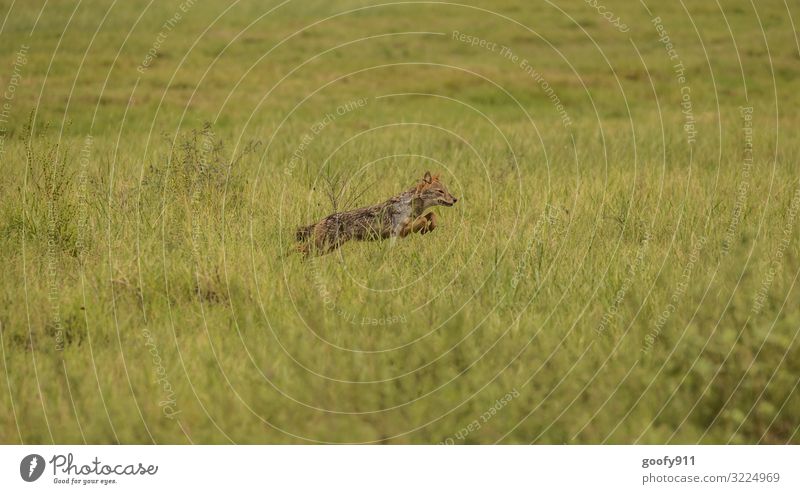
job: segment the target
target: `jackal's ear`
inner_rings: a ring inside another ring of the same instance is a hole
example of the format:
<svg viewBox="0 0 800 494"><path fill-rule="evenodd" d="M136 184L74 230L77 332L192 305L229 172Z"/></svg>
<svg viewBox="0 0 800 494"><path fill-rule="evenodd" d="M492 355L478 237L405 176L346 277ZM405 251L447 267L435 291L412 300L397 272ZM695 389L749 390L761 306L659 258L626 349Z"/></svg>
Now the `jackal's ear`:
<svg viewBox="0 0 800 494"><path fill-rule="evenodd" d="M432 177L430 171L426 171L425 176L424 174L423 180L424 182L430 184L432 181Z"/></svg>

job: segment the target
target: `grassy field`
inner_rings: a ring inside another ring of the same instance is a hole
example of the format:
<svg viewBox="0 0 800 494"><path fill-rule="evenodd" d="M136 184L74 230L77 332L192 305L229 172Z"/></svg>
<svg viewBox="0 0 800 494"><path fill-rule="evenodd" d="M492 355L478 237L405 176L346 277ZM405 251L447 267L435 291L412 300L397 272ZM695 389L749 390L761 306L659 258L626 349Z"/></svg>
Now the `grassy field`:
<svg viewBox="0 0 800 494"><path fill-rule="evenodd" d="M0 2L0 164L0 358L0 443L799 443L800 409L799 167L800 152L798 12L782 0L751 2L500 1L467 3L338 1L144 2ZM379 202L414 184L427 169L441 174L459 204L439 210L440 228L396 242L348 244L335 254L306 261L290 254L295 228L338 210Z"/></svg>

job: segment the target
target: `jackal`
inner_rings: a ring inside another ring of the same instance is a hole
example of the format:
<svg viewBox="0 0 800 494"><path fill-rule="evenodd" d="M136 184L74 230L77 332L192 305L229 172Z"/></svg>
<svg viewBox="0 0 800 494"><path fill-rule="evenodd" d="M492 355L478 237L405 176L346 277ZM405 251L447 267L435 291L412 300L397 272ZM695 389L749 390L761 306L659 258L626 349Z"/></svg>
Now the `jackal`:
<svg viewBox="0 0 800 494"><path fill-rule="evenodd" d="M298 228L296 232L297 248L304 256L330 253L349 240L380 240L392 237L405 237L411 233L427 234L437 227L437 219L434 213L425 211L434 206L444 206L451 207L458 201L448 191L437 175L426 172L423 178L417 185L379 204L343 212L334 213L313 224Z"/></svg>

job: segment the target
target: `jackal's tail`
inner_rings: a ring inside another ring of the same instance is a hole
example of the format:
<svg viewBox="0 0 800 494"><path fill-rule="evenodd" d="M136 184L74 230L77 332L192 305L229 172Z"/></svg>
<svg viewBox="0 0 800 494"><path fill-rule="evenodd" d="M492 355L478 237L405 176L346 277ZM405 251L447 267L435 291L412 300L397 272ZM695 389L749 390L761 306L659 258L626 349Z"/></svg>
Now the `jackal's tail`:
<svg viewBox="0 0 800 494"><path fill-rule="evenodd" d="M284 260L296 253L301 253L304 257L308 255L309 249L308 243L311 239L315 225L310 225L301 227L296 230L295 237L298 244L289 246L285 252L277 257L280 260Z"/></svg>
<svg viewBox="0 0 800 494"><path fill-rule="evenodd" d="M312 236L315 225L310 225L301 227L296 230L296 240L299 242L304 242L309 240Z"/></svg>

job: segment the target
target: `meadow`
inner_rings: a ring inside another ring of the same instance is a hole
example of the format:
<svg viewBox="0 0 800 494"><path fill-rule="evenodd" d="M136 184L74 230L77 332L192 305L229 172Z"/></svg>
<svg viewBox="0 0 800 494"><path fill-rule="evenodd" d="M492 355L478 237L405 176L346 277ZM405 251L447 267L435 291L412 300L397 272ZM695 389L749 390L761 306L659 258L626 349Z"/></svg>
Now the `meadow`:
<svg viewBox="0 0 800 494"><path fill-rule="evenodd" d="M444 443L449 444L800 443L800 290L796 282L800 268L800 118L798 12L782 0L702 2L603 1L383 2L344 0L198 2L37 1L0 3L0 268L0 443ZM438 173L459 201L454 208L438 208L439 228L395 242L352 242L334 254L305 260L292 252L295 230L337 210L373 204L414 185L427 169Z"/></svg>

